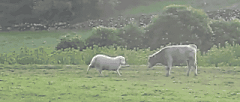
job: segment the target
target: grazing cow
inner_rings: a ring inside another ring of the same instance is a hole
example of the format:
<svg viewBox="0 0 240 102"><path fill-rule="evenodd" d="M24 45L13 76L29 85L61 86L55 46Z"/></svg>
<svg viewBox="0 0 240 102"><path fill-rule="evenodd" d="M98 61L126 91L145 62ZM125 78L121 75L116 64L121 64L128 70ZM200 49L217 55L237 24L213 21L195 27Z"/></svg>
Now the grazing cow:
<svg viewBox="0 0 240 102"><path fill-rule="evenodd" d="M109 70L118 71L116 72L120 75L118 76L121 76L119 72L119 70L123 64L124 65L128 66L130 65L126 65L125 58L123 56L111 57L105 55L99 54L95 56L94 56L91 61L87 70L87 75L88 73L88 72L90 69L91 68L96 68L99 72L101 75L102 70Z"/></svg>
<svg viewBox="0 0 240 102"><path fill-rule="evenodd" d="M197 59L196 61L197 46L193 44L189 44L191 45L178 45L168 46L161 49L157 52L153 54L148 57L148 68L150 68L157 64L157 63L161 63L162 65L166 66L167 71L166 76L169 76L170 74L171 69L173 65L177 65L186 62L188 67L188 71L187 76L189 76L189 73L192 65L195 69L195 76L197 76Z"/></svg>

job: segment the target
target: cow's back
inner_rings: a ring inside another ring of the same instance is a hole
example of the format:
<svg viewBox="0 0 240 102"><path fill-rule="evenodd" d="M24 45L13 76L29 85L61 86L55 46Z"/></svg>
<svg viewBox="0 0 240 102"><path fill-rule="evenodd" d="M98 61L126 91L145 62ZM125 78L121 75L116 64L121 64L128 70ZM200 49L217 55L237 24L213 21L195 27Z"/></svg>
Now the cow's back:
<svg viewBox="0 0 240 102"><path fill-rule="evenodd" d="M188 60L194 60L195 57L194 52L195 54L195 49L191 47L190 47L187 45L181 45L177 46L172 46L164 47L166 48L162 49L162 52L164 52L164 57L165 61L162 61L163 66L164 65L167 65L167 62L171 57L173 61L173 65L181 65L179 64L184 63Z"/></svg>

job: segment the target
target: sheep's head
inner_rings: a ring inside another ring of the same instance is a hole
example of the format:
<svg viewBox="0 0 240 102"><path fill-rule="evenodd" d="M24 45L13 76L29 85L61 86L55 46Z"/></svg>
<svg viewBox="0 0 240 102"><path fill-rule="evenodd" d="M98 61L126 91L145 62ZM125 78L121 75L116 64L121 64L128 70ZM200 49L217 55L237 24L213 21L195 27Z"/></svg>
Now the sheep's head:
<svg viewBox="0 0 240 102"><path fill-rule="evenodd" d="M118 56L120 60L120 63L124 65L126 64L125 57L121 56Z"/></svg>

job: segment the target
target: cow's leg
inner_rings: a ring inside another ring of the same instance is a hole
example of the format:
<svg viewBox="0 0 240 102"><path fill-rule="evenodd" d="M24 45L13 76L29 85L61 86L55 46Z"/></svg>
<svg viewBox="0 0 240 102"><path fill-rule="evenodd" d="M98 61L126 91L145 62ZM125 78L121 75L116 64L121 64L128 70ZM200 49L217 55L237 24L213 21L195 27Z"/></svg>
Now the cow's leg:
<svg viewBox="0 0 240 102"><path fill-rule="evenodd" d="M118 69L117 71L118 75L121 76L120 72L119 71Z"/></svg>
<svg viewBox="0 0 240 102"><path fill-rule="evenodd" d="M197 63L195 62L193 66L195 69L195 76L197 76Z"/></svg>
<svg viewBox="0 0 240 102"><path fill-rule="evenodd" d="M189 65L188 65L190 69L192 65L193 66L195 70L195 76L197 76L197 65L195 61L193 60L189 60ZM189 76L189 71L188 74Z"/></svg>
<svg viewBox="0 0 240 102"><path fill-rule="evenodd" d="M191 67L190 62L191 61L187 60L187 64L188 68L187 76L189 76L189 72L191 71Z"/></svg>
<svg viewBox="0 0 240 102"><path fill-rule="evenodd" d="M169 75L169 68L170 67L166 66L166 72L167 70L166 75L167 78Z"/></svg>
<svg viewBox="0 0 240 102"><path fill-rule="evenodd" d="M173 61L171 57L170 57L168 61L167 72L166 76L167 78L170 74L170 73L172 66L172 61Z"/></svg>
<svg viewBox="0 0 240 102"><path fill-rule="evenodd" d="M98 69L99 73L99 75L102 75L102 69Z"/></svg>
<svg viewBox="0 0 240 102"><path fill-rule="evenodd" d="M91 67L91 65L89 65L87 71L87 75Z"/></svg>
<svg viewBox="0 0 240 102"><path fill-rule="evenodd" d="M189 63L190 68L192 66L193 66L195 70L195 76L197 76L197 64L194 60L190 60Z"/></svg>

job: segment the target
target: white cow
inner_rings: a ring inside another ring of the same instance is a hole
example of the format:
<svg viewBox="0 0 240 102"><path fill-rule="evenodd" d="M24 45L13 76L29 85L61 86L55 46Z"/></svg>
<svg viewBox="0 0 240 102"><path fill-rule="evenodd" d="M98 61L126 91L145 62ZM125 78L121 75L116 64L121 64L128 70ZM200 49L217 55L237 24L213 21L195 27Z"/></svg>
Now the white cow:
<svg viewBox="0 0 240 102"><path fill-rule="evenodd" d="M125 57L121 56L113 57L106 56L106 55L99 54L95 56L94 56L91 61L87 70L87 75L88 73L88 72L90 69L91 68L96 68L99 72L101 75L102 70L109 70L118 71L116 72L120 75L118 76L121 76L119 72L119 68L120 69L122 65L126 65Z"/></svg>
<svg viewBox="0 0 240 102"><path fill-rule="evenodd" d="M170 74L171 69L173 65L177 65L186 62L188 66L188 71L187 76L189 76L189 73L192 65L195 69L195 76L197 76L197 62L196 58L197 50L197 46L193 44L189 44L191 45L178 45L168 46L161 49L157 52L152 55L151 54L148 58L148 68L150 68L157 64L157 63L161 63L162 65L166 66L167 71L166 76L169 76Z"/></svg>

